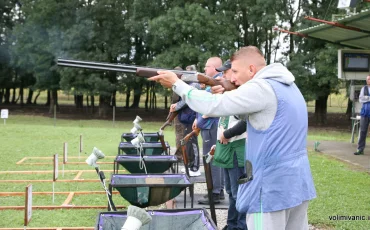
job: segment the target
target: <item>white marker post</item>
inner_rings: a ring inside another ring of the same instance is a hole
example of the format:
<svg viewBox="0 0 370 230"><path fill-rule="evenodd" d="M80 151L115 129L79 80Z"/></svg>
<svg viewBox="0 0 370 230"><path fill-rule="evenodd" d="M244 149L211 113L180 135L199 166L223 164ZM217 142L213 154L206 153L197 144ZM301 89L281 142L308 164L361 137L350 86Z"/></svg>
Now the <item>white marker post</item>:
<svg viewBox="0 0 370 230"><path fill-rule="evenodd" d="M66 142L64 142L63 149L63 166L62 166L63 173L62 175L64 179L64 166L67 162L68 147L68 143Z"/></svg>
<svg viewBox="0 0 370 230"><path fill-rule="evenodd" d="M4 125L6 125L6 119L8 119L8 109L1 109L1 118L4 119Z"/></svg>
<svg viewBox="0 0 370 230"><path fill-rule="evenodd" d="M79 149L79 161L80 159L80 155L83 150L83 141L82 134L80 134L80 138Z"/></svg>
<svg viewBox="0 0 370 230"><path fill-rule="evenodd" d="M52 201L54 204L54 191L55 181L57 180L58 176L58 154L55 154L54 157L54 169L53 178L52 193Z"/></svg>
<svg viewBox="0 0 370 230"><path fill-rule="evenodd" d="M32 216L32 184L31 184L26 187L25 198L25 211L24 224L24 228L25 230L27 226L30 221Z"/></svg>

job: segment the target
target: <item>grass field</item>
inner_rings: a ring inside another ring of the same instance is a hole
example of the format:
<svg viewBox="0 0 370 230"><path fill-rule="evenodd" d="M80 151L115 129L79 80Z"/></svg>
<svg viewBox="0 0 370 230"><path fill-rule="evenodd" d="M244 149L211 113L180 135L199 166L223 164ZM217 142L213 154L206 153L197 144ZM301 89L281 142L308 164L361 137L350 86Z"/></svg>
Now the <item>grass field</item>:
<svg viewBox="0 0 370 230"><path fill-rule="evenodd" d="M347 108L347 102L348 98L346 95L346 89L341 89L339 94L331 94L328 98L328 109L327 107L329 113L345 113ZM74 96L68 93L63 91L58 91L58 103L64 105L74 105ZM116 98L116 107L124 107L126 104L126 94L117 93ZM47 91L42 91L36 103L40 105L45 103L47 99ZM160 108L164 108L164 104L165 98L161 95L156 95L157 105ZM308 101L307 104L308 112L314 112L315 108L315 101ZM146 95L144 91L140 99L140 107L143 108L145 103ZM26 95L28 95L28 89L24 89L24 101L26 101ZM95 106L97 106L99 101L99 96L95 96ZM130 97L133 101L133 93L132 91ZM86 106L86 99L85 96L83 102ZM16 90L17 96L20 90Z"/></svg>
<svg viewBox="0 0 370 230"><path fill-rule="evenodd" d="M115 156L122 132L128 132L132 127L132 122L116 122L114 128L111 121L91 120L87 121L83 120L74 121L58 119L55 128L53 119L35 116L12 116L7 121L6 125L0 124L0 154L0 192L24 192L26 186L31 182L21 183L5 183L1 180L44 179L52 180L52 174L19 174L1 173L5 171L11 171L52 170L52 164L32 165L27 163L51 163L52 159L34 159L30 157L51 157L57 153L62 161L63 142L68 142L68 162L84 161L95 146L102 150L107 156ZM310 153L309 156L318 196L309 206L309 223L329 229L370 229L370 221L330 221L328 216L339 215L363 215L370 216L370 178L368 174L355 171L343 163L328 158L321 154ZM105 209L98 210L94 209L68 210L60 209L56 210L34 210L29 227L68 227L79 226L92 227L95 223L97 214ZM54 190L60 192L81 191L103 191L100 182L68 183L56 181ZM1 216L0 227L23 227L24 210L0 210ZM316 140L327 140L348 141L350 137L350 132L323 131L317 129L309 131L309 139ZM107 205L105 194L91 194L87 195L75 195L71 203L75 205ZM34 195L32 205L62 205L68 194L56 195L53 204L51 195ZM0 206L19 206L24 205L24 196L0 196ZM51 182L33 183L33 192L52 192L52 186ZM156 123L142 122L143 132L156 132L162 123ZM66 164L64 170L91 170L92 168L85 164ZM169 126L165 132L165 140L169 142L171 146L175 146L175 138L173 128ZM72 179L76 176L78 172L66 172L62 178L62 166L59 166L59 180ZM119 194L113 196L116 205L129 205ZM96 173L92 172L81 174L81 179L97 179ZM83 151L79 160L79 138L81 134L83 138ZM108 171L114 167L110 164L102 164L100 169ZM107 157L100 162L113 162L113 158ZM29 158L21 164L15 164L25 157ZM107 171L106 175L108 179L111 173Z"/></svg>

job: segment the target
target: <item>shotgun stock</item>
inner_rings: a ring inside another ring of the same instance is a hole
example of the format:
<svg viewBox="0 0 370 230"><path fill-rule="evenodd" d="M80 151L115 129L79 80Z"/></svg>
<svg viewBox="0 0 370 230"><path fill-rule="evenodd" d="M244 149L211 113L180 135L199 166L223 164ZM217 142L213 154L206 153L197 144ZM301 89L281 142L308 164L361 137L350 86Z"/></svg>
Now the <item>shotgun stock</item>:
<svg viewBox="0 0 370 230"><path fill-rule="evenodd" d="M169 112L169 113L164 124L160 127L160 134L162 134L162 132L167 126L171 126L172 124L172 122L178 114L178 112L176 111L172 112Z"/></svg>
<svg viewBox="0 0 370 230"><path fill-rule="evenodd" d="M197 128L195 129L184 137L181 141L180 139L180 144L183 146L184 145L188 142L191 137L195 135L196 136L198 136L200 132L200 130L201 129Z"/></svg>
<svg viewBox="0 0 370 230"><path fill-rule="evenodd" d="M188 159L186 151L186 146L185 146L186 144L193 135L198 136L200 131L200 130L201 129L197 128L195 129L184 137L184 138L180 140L180 142L182 153L184 164L185 165L189 164L188 163ZM187 168L186 166L185 168Z"/></svg>
<svg viewBox="0 0 370 230"><path fill-rule="evenodd" d="M235 89L236 87L233 83L228 80L224 79L216 80L204 74L193 71L169 70L171 69L155 68L138 66L123 64L116 64L101 62L94 62L77 60L57 58L57 66L71 67L89 69L120 72L129 73L134 73L138 76L147 78L152 77L158 75L158 70L168 70L173 72L181 79L186 82L193 82L202 83L210 86L221 85L228 91Z"/></svg>
<svg viewBox="0 0 370 230"><path fill-rule="evenodd" d="M167 155L169 154L168 151L167 147L164 140L164 135L163 135L158 132L157 132L159 139L161 143L162 148L163 150L166 154Z"/></svg>

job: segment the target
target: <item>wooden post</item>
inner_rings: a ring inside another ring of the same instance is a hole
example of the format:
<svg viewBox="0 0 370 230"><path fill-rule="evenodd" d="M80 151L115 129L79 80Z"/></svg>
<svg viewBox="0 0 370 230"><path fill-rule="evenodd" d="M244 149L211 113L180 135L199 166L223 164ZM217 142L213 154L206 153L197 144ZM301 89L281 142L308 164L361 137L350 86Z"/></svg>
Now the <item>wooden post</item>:
<svg viewBox="0 0 370 230"><path fill-rule="evenodd" d="M26 228L26 227L30 221L32 216L32 184L30 184L26 187L25 198L25 210L24 225L25 230Z"/></svg>
<svg viewBox="0 0 370 230"><path fill-rule="evenodd" d="M63 149L63 166L61 167L63 167L62 171L63 170L62 176L64 179L64 166L67 162L68 158L67 160L68 148L68 143L66 142L64 142Z"/></svg>
<svg viewBox="0 0 370 230"><path fill-rule="evenodd" d="M55 181L57 180L58 176L58 154L55 154L54 157L54 169L53 177L52 192L53 192L52 199L53 204L55 199L54 195L54 191Z"/></svg>
<svg viewBox="0 0 370 230"><path fill-rule="evenodd" d="M79 158L80 160L80 155L83 150L83 141L82 134L80 134L80 138L79 149Z"/></svg>

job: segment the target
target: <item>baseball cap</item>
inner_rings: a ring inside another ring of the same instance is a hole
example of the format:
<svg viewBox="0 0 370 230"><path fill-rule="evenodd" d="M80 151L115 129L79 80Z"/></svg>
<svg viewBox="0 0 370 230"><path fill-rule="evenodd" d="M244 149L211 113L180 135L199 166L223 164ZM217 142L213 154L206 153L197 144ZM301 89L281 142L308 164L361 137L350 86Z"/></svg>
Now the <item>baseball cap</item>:
<svg viewBox="0 0 370 230"><path fill-rule="evenodd" d="M223 66L222 66L218 68L216 68L216 71L221 72L225 71L229 69L231 69L231 62L229 58L228 60L224 62Z"/></svg>

